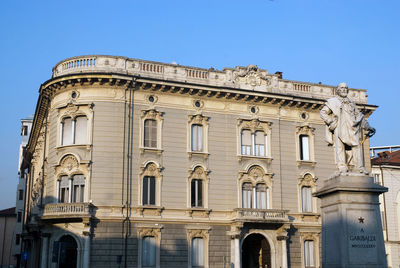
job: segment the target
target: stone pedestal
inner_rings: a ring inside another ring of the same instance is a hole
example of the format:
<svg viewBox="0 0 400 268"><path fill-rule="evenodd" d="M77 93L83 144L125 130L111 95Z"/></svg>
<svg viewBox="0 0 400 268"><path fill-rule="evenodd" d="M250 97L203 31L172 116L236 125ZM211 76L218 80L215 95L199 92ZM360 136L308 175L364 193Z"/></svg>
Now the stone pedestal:
<svg viewBox="0 0 400 268"><path fill-rule="evenodd" d="M374 183L372 177L355 174L349 174L332 178L324 182L321 188L313 195L321 199L322 229L322 267L327 268L346 268L387 267L385 250L379 204L379 194L387 192L387 188Z"/></svg>

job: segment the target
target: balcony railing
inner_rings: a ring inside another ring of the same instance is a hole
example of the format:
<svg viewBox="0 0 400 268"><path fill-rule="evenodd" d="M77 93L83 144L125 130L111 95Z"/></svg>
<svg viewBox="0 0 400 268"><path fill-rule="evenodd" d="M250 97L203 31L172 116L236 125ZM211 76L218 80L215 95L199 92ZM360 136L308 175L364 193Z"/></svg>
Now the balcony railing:
<svg viewBox="0 0 400 268"><path fill-rule="evenodd" d="M288 219L287 214L287 210L265 209L257 209L243 208L240 208L236 209L236 219L240 220L249 221L287 221Z"/></svg>
<svg viewBox="0 0 400 268"><path fill-rule="evenodd" d="M53 204L47 204L45 205L42 217L43 219L50 218L84 218L92 216L93 206L91 203L55 203Z"/></svg>

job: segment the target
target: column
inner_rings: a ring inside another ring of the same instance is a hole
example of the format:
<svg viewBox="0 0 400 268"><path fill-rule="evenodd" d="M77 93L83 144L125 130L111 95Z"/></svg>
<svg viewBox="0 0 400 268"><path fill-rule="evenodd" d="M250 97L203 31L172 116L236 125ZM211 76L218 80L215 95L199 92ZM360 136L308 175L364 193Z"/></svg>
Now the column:
<svg viewBox="0 0 400 268"><path fill-rule="evenodd" d="M281 248L282 264L281 268L286 268L288 267L287 258L287 241L288 237L283 235L282 236L278 236L277 239L279 241L281 241Z"/></svg>
<svg viewBox="0 0 400 268"><path fill-rule="evenodd" d="M47 268L48 254L48 240L49 234L42 234L42 245L41 258L41 262L40 267L43 268Z"/></svg>
<svg viewBox="0 0 400 268"><path fill-rule="evenodd" d="M90 242L91 244L90 237L90 232L84 232L83 234L85 235L84 240L83 260L83 268L89 268L90 266Z"/></svg>
<svg viewBox="0 0 400 268"><path fill-rule="evenodd" d="M240 238L239 236L235 236L234 242L235 246L235 268L239 268L241 267L240 264Z"/></svg>

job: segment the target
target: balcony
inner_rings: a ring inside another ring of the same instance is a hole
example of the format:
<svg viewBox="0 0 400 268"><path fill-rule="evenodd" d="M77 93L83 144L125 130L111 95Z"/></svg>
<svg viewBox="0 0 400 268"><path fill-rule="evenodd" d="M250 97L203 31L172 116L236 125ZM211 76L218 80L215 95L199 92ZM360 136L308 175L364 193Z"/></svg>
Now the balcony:
<svg viewBox="0 0 400 268"><path fill-rule="evenodd" d="M236 212L236 220L247 222L285 222L289 221L288 217L286 213L289 211L285 210L269 209L259 209L243 208L239 208L235 210Z"/></svg>
<svg viewBox="0 0 400 268"><path fill-rule="evenodd" d="M89 220L92 216L94 211L94 206L90 203L54 203L50 204L46 204L43 210L43 213L41 217L42 220L47 220L64 221L62 222L69 221L85 221Z"/></svg>

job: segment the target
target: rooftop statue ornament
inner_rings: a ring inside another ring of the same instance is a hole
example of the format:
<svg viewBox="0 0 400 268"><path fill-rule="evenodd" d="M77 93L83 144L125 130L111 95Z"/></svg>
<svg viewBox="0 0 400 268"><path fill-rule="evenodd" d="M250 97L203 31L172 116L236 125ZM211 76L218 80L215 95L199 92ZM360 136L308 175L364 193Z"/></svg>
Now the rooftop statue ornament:
<svg viewBox="0 0 400 268"><path fill-rule="evenodd" d="M372 137L375 133L375 129L370 126L362 113L357 109L356 104L347 97L349 89L346 83L340 83L336 89L337 96L328 99L325 105L320 112L320 116L326 124L327 128L326 136L327 142L331 145L335 144L335 149L338 171L333 175L343 175L349 173L349 164L352 159L353 161L354 168L353 172L364 174L368 174L367 170L365 169L362 152L362 145L368 137ZM346 160L346 151L351 151L351 157Z"/></svg>

